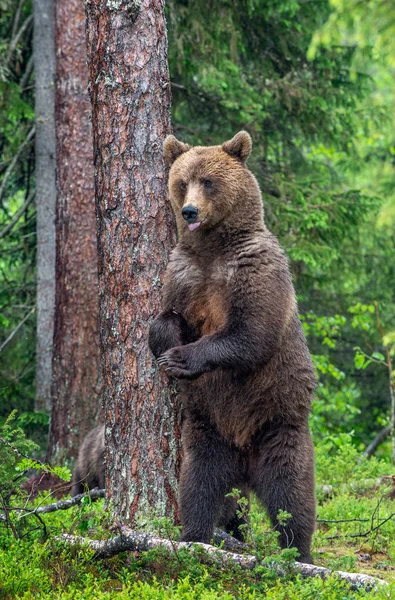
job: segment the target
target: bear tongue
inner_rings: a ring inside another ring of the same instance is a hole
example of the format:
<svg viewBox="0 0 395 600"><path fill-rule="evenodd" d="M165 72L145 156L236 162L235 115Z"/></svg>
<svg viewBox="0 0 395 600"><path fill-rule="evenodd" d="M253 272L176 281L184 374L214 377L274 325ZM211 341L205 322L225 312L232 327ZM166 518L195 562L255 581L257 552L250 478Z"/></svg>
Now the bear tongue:
<svg viewBox="0 0 395 600"><path fill-rule="evenodd" d="M198 223L188 224L189 231L193 231L194 230L200 226L201 222L196 222Z"/></svg>

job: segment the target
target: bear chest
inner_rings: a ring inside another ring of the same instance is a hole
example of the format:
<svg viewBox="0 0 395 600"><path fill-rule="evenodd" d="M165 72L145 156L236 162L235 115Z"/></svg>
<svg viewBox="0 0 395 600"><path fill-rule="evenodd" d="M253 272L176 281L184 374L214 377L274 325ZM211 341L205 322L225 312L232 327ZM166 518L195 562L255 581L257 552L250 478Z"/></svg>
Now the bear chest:
<svg viewBox="0 0 395 600"><path fill-rule="evenodd" d="M218 262L213 262L208 265L197 265L195 260L184 257L182 261L177 263L177 267L173 274L174 282L177 287L177 296L180 303L179 308L187 322L196 329L200 336L213 333L225 325L227 321L229 288L229 270L226 264Z"/></svg>
<svg viewBox="0 0 395 600"><path fill-rule="evenodd" d="M226 324L226 318L227 308L223 290L215 289L210 286L207 286L199 291L191 300L184 311L184 317L198 332L200 336L204 335L208 335L215 332Z"/></svg>

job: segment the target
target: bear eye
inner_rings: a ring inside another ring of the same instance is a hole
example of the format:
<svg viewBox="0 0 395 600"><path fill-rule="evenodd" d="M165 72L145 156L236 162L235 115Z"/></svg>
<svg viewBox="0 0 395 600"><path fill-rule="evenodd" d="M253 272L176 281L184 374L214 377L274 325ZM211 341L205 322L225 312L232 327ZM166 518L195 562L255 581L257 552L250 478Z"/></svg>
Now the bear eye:
<svg viewBox="0 0 395 600"><path fill-rule="evenodd" d="M179 184L181 191L185 192L187 188L187 183L184 181L180 181Z"/></svg>
<svg viewBox="0 0 395 600"><path fill-rule="evenodd" d="M209 179L204 179L203 182L204 187L207 189L211 189L213 185L213 182Z"/></svg>

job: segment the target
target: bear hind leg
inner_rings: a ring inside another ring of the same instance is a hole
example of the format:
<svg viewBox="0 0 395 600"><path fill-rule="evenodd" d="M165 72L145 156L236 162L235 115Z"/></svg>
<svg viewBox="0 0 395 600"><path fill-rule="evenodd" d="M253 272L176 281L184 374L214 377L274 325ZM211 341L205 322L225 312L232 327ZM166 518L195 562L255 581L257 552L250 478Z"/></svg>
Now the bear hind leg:
<svg viewBox="0 0 395 600"><path fill-rule="evenodd" d="M258 455L251 474L251 485L267 510L273 525L280 533L279 540L282 548L295 547L299 550L298 562L312 563L311 552L311 543L315 525L315 495L313 447L310 433L307 427L299 427L283 426L266 434L259 442ZM277 520L278 514L281 509L293 516L283 524Z"/></svg>
<svg viewBox="0 0 395 600"><path fill-rule="evenodd" d="M180 488L180 503L181 521L183 526L181 540L209 543L213 537L215 525L220 519L226 495L239 483L241 463L238 451L221 438L215 428L207 424L200 423L195 420L188 420L184 425L186 445L186 450L181 469Z"/></svg>

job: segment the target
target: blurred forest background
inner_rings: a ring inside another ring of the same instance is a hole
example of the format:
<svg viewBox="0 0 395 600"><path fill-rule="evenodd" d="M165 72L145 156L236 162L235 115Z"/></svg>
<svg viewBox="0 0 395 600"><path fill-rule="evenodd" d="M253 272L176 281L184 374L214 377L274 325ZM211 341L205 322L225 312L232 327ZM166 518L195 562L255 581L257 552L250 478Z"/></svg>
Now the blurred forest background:
<svg viewBox="0 0 395 600"><path fill-rule="evenodd" d="M394 104L395 90L395 6L393 2L345 0L255 0L205 3L170 0L166 3L174 135L191 144L217 144L233 136L240 128L249 130L255 147L249 165L261 184L267 225L279 238L290 259L302 317L320 380L311 422L316 443L324 439L327 448L351 441L360 453L391 421L391 353L395 340L395 188L394 184L395 154ZM0 417L3 421L13 409L18 409L18 422L45 452L49 415L36 399L36 253L37 249L35 191L33 28L32 4L29 0L0 0ZM391 450L389 436L376 452L389 460ZM76 255L84 249L74 247Z"/></svg>

